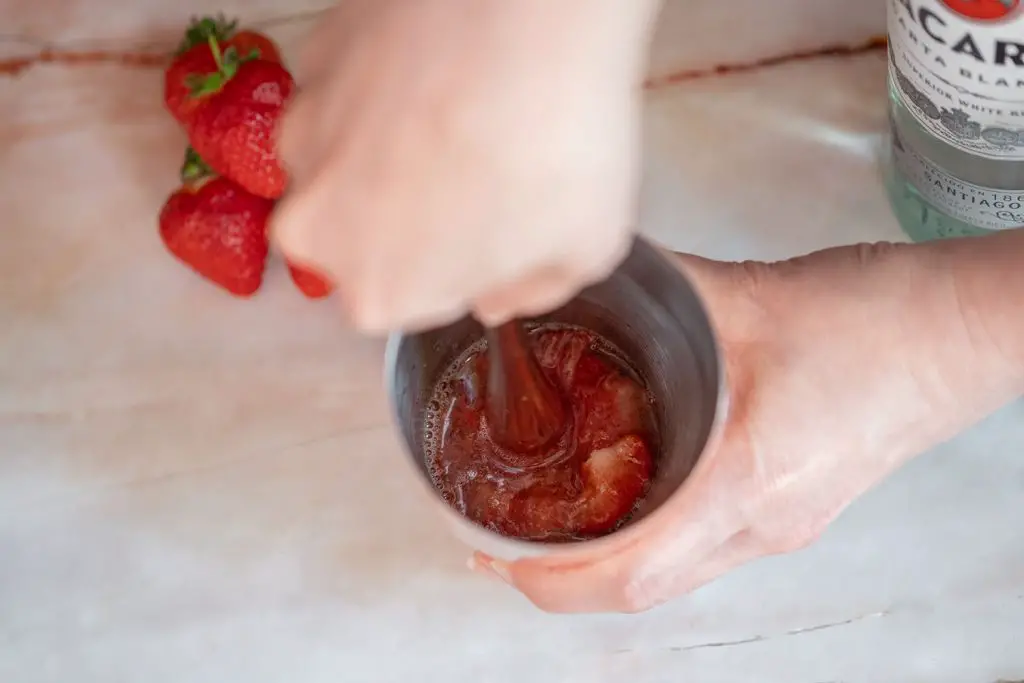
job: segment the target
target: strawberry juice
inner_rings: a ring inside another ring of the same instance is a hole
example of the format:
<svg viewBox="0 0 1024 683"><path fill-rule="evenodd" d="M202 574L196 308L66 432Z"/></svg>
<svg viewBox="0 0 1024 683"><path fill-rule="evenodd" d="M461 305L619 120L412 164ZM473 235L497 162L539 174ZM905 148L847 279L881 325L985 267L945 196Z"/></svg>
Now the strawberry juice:
<svg viewBox="0 0 1024 683"><path fill-rule="evenodd" d="M614 347L593 332L574 326L546 325L531 330L528 340L542 370L563 394L570 413L569 423L557 442L529 458L502 449L490 438L485 409L488 362L484 340L470 347L452 363L433 390L425 421L426 459L432 481L447 503L471 520L501 535L532 541L559 542L583 540L608 534L623 524L646 493L655 465L653 457L658 448L652 396Z"/></svg>

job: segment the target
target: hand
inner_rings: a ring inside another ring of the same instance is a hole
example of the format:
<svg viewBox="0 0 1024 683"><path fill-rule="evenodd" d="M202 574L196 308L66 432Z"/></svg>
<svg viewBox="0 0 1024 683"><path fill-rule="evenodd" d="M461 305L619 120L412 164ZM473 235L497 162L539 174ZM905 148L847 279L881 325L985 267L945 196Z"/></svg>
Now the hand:
<svg viewBox="0 0 1024 683"><path fill-rule="evenodd" d="M336 281L338 295L355 324L367 332L442 324L471 311L490 324L557 307L584 286L607 275L627 252L638 178L639 83L645 68L646 41L658 1L583 0L455 1L348 0L338 5L311 39L298 75L301 89L283 123L279 148L292 182L275 220L275 236L293 259L324 268Z"/></svg>
<svg viewBox="0 0 1024 683"><path fill-rule="evenodd" d="M680 492L657 515L645 521L642 535L604 546L582 557L526 559L506 565L478 553L473 559L476 569L502 577L544 610L559 612L640 612L691 590L757 557L796 550L812 542L849 503L904 462L980 419L1020 391L1020 381L987 361L998 358L964 322L951 268L935 267L926 248L910 245L861 246L828 250L783 263L717 263L693 257L679 257L707 303L724 351L731 407L720 441L711 445Z"/></svg>

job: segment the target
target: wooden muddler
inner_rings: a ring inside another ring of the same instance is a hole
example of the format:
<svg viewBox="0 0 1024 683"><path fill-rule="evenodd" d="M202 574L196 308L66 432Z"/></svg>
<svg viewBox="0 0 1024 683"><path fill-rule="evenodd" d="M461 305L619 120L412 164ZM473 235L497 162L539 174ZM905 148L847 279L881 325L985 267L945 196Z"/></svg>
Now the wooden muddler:
<svg viewBox="0 0 1024 683"><path fill-rule="evenodd" d="M530 347L522 325L514 320L495 328L488 328L487 335L489 365L486 401L486 413L493 441L499 446L517 454L525 455L541 451L555 441L562 433L568 420L568 413L564 399L559 390L543 373Z"/></svg>

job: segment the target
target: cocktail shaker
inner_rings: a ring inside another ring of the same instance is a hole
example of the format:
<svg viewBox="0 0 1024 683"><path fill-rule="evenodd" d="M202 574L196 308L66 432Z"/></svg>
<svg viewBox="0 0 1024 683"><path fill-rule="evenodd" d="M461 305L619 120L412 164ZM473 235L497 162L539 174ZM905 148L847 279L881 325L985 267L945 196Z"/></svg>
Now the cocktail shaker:
<svg viewBox="0 0 1024 683"><path fill-rule="evenodd" d="M582 326L604 337L621 351L653 395L659 445L655 458L655 473L648 493L626 524L605 538L565 543L530 542L502 537L463 516L443 500L431 481L426 459L424 424L433 387L455 359L484 335L484 328L470 316L443 327L415 334L395 334L388 340L385 364L386 381L393 412L409 460L459 537L475 549L503 559L572 552L634 531L678 492L724 420L728 404L720 350L707 313L695 289L682 272L646 240L637 237L627 258L606 280L588 287L562 308L528 321L536 324L559 323Z"/></svg>

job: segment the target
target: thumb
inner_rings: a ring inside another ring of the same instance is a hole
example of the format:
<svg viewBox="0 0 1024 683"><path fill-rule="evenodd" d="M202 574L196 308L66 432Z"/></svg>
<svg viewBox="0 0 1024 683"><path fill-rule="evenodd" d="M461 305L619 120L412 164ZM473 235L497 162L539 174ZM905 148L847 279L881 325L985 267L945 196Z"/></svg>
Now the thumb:
<svg viewBox="0 0 1024 683"><path fill-rule="evenodd" d="M683 274L696 290L705 306L716 328L720 330L725 322L724 317L745 308L738 305L737 298L753 292L764 280L770 269L769 264L755 261L735 262L718 261L694 255L665 250L664 254Z"/></svg>

